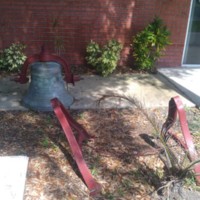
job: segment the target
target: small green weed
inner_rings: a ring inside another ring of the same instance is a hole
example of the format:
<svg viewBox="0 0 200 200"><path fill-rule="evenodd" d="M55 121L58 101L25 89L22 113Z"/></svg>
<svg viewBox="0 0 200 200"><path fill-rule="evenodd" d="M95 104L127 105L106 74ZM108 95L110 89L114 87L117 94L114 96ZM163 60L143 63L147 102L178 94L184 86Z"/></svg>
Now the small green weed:
<svg viewBox="0 0 200 200"><path fill-rule="evenodd" d="M128 190L132 188L132 182L131 181L127 179L123 179L121 184L124 189L125 187L125 190Z"/></svg>
<svg viewBox="0 0 200 200"><path fill-rule="evenodd" d="M121 188L118 188L117 192L120 197L123 197L125 193L124 189L120 187Z"/></svg>
<svg viewBox="0 0 200 200"><path fill-rule="evenodd" d="M46 148L48 148L50 144L50 142L48 138L46 136L41 142L42 146Z"/></svg>
<svg viewBox="0 0 200 200"><path fill-rule="evenodd" d="M143 178L143 174L139 171L141 170L139 169L136 170L131 172L131 175L135 177L136 179L140 179Z"/></svg>
<svg viewBox="0 0 200 200"><path fill-rule="evenodd" d="M116 200L116 196L115 198L114 194L108 192L104 194L105 199L108 200Z"/></svg>
<svg viewBox="0 0 200 200"><path fill-rule="evenodd" d="M52 124L52 119L50 115L47 115L46 120L47 125L48 124Z"/></svg>
<svg viewBox="0 0 200 200"><path fill-rule="evenodd" d="M91 170L92 175L97 175L98 174L97 169L94 165L93 168Z"/></svg>
<svg viewBox="0 0 200 200"><path fill-rule="evenodd" d="M187 177L186 175L186 178L184 180L184 184L189 187L193 187L196 186L196 181L194 175L190 173Z"/></svg>
<svg viewBox="0 0 200 200"><path fill-rule="evenodd" d="M98 167L100 162L100 158L98 155L96 158L95 156L93 163L90 167L92 175L97 175L98 173Z"/></svg>
<svg viewBox="0 0 200 200"><path fill-rule="evenodd" d="M45 148L51 148L55 151L59 150L58 149L58 145L57 147L54 143L51 142L53 141L49 141L51 140L47 137L46 137L41 141L41 145Z"/></svg>
<svg viewBox="0 0 200 200"><path fill-rule="evenodd" d="M78 119L84 119L85 115L84 117L84 113L79 113L78 115Z"/></svg>

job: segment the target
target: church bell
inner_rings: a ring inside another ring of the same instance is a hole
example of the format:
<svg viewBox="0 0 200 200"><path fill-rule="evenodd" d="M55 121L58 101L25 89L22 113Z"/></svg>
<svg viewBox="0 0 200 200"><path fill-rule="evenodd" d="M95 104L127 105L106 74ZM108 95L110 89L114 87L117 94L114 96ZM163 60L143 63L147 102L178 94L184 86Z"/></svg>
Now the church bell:
<svg viewBox="0 0 200 200"><path fill-rule="evenodd" d="M31 79L29 87L26 94L25 95L22 100L22 104L26 107L37 111L52 111L52 107L50 103L50 100L54 98L58 98L64 105L65 107L69 107L73 102L73 98L68 92L66 86L66 84L63 79L61 71L61 66L59 63L55 62L35 62L30 65Z"/></svg>
<svg viewBox="0 0 200 200"><path fill-rule="evenodd" d="M70 83L74 85L75 81L79 81L80 77L72 74L69 66L65 60L59 56L55 55L49 53L48 49L43 45L39 54L35 54L28 57L24 63L21 70L19 75L14 79L17 83L24 84L30 82L30 84L26 94L25 95L22 100L22 104L26 107L33 110L40 111L52 111L52 107L49 101L54 98L58 98L62 103L65 107L69 107L73 102L73 97L69 94L66 86ZM30 67L31 81L27 75L29 66ZM62 75L62 67L63 69L64 81Z"/></svg>

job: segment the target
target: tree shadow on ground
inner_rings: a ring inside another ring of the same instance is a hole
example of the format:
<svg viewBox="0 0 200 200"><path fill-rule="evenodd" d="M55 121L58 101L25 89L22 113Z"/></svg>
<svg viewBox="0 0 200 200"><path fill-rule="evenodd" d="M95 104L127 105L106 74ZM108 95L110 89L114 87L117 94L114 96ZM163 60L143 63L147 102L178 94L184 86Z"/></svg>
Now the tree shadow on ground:
<svg viewBox="0 0 200 200"><path fill-rule="evenodd" d="M69 111L73 118L81 124L87 131L91 135L96 137L83 144L82 150L84 158L93 176L102 186L102 193L94 199L140 199L144 197L150 200L151 193L161 185L161 179L163 171L163 165L157 155L139 156L138 153L153 151L147 136L151 137L152 129L145 117L136 109L101 109L97 110L85 110ZM0 112L1 119L0 124L0 155L26 155L30 157L25 196L31 197L30 187L35 192L38 187L39 194L48 197L48 199L62 199L70 197L72 194L81 199L89 200L89 194L80 174L72 155L71 150L61 127L57 119L53 113L23 112Z"/></svg>
<svg viewBox="0 0 200 200"><path fill-rule="evenodd" d="M103 191L98 199L112 197L119 198L125 194L131 196L137 195L141 193L140 186L146 187L151 186L146 190L149 190L146 195L152 191L152 186L157 189L160 185L160 178L152 168L145 164L145 162L139 160L138 156L134 156L140 151L146 151L151 150L151 146L142 141L139 136L139 129L143 131L145 129L150 130L147 124L137 124L139 120L145 120L139 114L138 112L129 110L121 110L118 112L113 109L110 110L96 111L83 111L76 113L72 112L78 121L83 124L86 129L94 138L83 146L83 155L91 171L96 179L101 183L106 182L103 186ZM60 147L62 152L68 156L65 149L61 147L55 137L53 140ZM106 184L110 185L111 189L106 188ZM72 165L77 172L77 168L73 163ZM131 111L132 116L129 115ZM156 157L151 159L157 159Z"/></svg>
<svg viewBox="0 0 200 200"><path fill-rule="evenodd" d="M29 163L25 191L24 195L25 199L34 198L40 199L42 195L47 199L65 199L70 196L74 197L78 196L84 199L88 198L87 190L80 179L75 175L69 163L70 159L70 156L68 147L65 147L65 151L67 158L60 152L59 147L49 140L49 135L54 134L61 129L51 122L52 113L41 113L29 111L27 112L17 112L0 112L1 119L0 122L0 156L12 156L25 155L29 157ZM56 139L63 140L61 134Z"/></svg>

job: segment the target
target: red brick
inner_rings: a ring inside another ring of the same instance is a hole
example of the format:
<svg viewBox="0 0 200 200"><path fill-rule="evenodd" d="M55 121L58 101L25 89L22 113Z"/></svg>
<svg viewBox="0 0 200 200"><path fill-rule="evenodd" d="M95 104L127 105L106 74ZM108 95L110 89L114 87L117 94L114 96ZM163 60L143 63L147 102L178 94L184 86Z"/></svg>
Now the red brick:
<svg viewBox="0 0 200 200"><path fill-rule="evenodd" d="M81 64L85 63L85 50L86 46L91 39L103 44L110 39L117 39L123 44L124 48L121 54L121 59L120 64L126 65L132 63L130 45L132 41L132 37L141 30L152 20L155 15L160 16L164 21L171 32L171 38L173 45L167 48L166 54L158 62L160 66L163 65L170 67L176 66L181 64L182 53L184 44L190 1L188 0L176 0L170 1L162 0L153 0L149 1L143 0L138 1L134 0L103 0L99 1L89 0L68 0L53 1L45 0L34 0L25 1L1 0L0 9L1 14L0 23L0 48L2 49L16 41L21 41L27 44L27 55L40 52L40 45L45 42L53 49L55 35L62 37L65 50L63 53L68 60L70 64ZM53 30L53 22L56 18L59 22L59 26Z"/></svg>

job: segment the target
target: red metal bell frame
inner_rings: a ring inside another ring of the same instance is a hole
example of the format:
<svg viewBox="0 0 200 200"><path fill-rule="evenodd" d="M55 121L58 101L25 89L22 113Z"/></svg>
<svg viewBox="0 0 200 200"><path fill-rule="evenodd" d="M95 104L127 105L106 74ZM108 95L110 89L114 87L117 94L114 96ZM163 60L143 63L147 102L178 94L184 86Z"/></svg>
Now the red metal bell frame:
<svg viewBox="0 0 200 200"><path fill-rule="evenodd" d="M83 157L82 151L81 149L82 141L89 139L91 137L82 126L75 121L69 114L68 112L60 101L56 98L55 98L51 100L51 102L54 112L58 119L62 127L69 144L74 158L76 162L80 172L87 186L90 191L90 196L95 196L99 193L101 189L101 185L93 178L91 173ZM75 137L71 128L72 126L78 133L78 138Z"/></svg>
<svg viewBox="0 0 200 200"><path fill-rule="evenodd" d="M74 86L75 81L79 81L80 79L80 77L75 76L71 73L70 68L66 61L62 58L58 56L50 54L47 50L44 45L43 45L41 49L41 52L38 54L33 55L27 58L22 67L22 69L19 75L19 77L15 78L15 81L20 83L23 84L28 82L29 80L29 78L27 76L27 72L29 65L30 65L35 62L56 62L60 64L64 69L65 77L65 81L68 83L72 83Z"/></svg>
<svg viewBox="0 0 200 200"><path fill-rule="evenodd" d="M185 112L183 104L180 97L178 96L175 97L170 99L169 103L168 116L165 122L162 127L161 133L163 134L163 137L167 137L167 134L169 134L176 140L177 140L180 145L187 151L188 151L190 161L193 162L197 161L198 159L198 155L196 151L195 146L193 142L192 135L191 135L189 130ZM179 120L183 136L184 140L185 141L180 140L177 136L170 131L169 131L175 122L178 114L179 118ZM196 163L194 166L194 170L197 184L200 185L200 163Z"/></svg>

